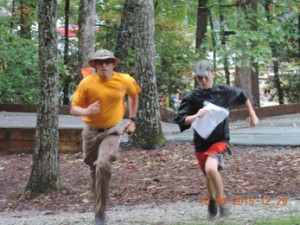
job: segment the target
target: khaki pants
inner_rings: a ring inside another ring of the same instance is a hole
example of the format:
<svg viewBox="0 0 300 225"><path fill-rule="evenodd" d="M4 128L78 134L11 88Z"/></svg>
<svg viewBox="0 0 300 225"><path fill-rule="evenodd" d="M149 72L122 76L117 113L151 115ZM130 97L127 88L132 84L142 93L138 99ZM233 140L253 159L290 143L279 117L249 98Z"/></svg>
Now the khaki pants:
<svg viewBox="0 0 300 225"><path fill-rule="evenodd" d="M100 215L104 216L107 204L109 197L109 187L111 175L111 170L112 162L116 160L119 148L120 142L121 132L122 132L120 123L108 129L101 129L93 128L87 125L84 128L82 132L83 149L84 157L84 162L90 166L91 171L92 185L92 189L94 194L95 202L95 212L100 214Z"/></svg>

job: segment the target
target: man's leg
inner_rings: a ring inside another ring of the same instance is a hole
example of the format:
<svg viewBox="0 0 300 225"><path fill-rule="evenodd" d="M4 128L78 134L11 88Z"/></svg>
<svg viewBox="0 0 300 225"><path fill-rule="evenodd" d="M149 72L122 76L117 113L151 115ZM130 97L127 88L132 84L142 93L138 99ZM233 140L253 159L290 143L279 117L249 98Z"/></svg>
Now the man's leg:
<svg viewBox="0 0 300 225"><path fill-rule="evenodd" d="M107 135L101 143L98 150L98 157L95 163L96 170L95 179L95 202L96 222L97 218L104 221L105 213L107 204L109 197L109 187L110 183L111 173L112 162L116 160L116 157L118 152L120 139L120 135Z"/></svg>

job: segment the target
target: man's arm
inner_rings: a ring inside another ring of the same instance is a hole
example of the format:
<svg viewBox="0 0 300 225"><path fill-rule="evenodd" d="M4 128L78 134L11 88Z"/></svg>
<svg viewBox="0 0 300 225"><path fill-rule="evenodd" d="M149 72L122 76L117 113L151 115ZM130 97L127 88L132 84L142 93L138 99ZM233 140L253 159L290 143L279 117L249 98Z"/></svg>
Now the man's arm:
<svg viewBox="0 0 300 225"><path fill-rule="evenodd" d="M249 115L250 120L249 121L250 126L252 127L256 126L259 122L259 121L258 117L257 117L253 107L249 99L247 99L247 101L245 103L246 108L248 109Z"/></svg>
<svg viewBox="0 0 300 225"><path fill-rule="evenodd" d="M100 105L99 101L97 101L95 102L87 107L88 108L83 108L79 106L71 106L70 113L71 115L78 116L89 116L94 115L99 112L100 112Z"/></svg>
<svg viewBox="0 0 300 225"><path fill-rule="evenodd" d="M128 104L129 114L129 118L133 118L131 119L129 119L128 123L125 125L124 130L123 132L129 134L127 135L131 135L134 132L135 128L135 118L137 113L139 100L139 95L131 96L128 95Z"/></svg>
<svg viewBox="0 0 300 225"><path fill-rule="evenodd" d="M137 113L139 100L139 95L134 95L136 96L128 96L128 101L129 113L129 117L135 117Z"/></svg>

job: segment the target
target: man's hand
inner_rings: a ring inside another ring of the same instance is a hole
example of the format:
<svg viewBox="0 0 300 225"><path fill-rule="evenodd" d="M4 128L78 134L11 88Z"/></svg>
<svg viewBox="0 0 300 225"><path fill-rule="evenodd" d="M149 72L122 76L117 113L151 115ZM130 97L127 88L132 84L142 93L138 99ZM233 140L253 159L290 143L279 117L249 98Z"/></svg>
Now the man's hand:
<svg viewBox="0 0 300 225"><path fill-rule="evenodd" d="M135 130L135 122L131 120L129 120L125 126L123 132L124 133L129 134L127 135L132 135L132 134Z"/></svg>
<svg viewBox="0 0 300 225"><path fill-rule="evenodd" d="M86 108L86 110L85 115L88 116L92 116L100 112L100 103L101 102L97 101L93 103Z"/></svg>

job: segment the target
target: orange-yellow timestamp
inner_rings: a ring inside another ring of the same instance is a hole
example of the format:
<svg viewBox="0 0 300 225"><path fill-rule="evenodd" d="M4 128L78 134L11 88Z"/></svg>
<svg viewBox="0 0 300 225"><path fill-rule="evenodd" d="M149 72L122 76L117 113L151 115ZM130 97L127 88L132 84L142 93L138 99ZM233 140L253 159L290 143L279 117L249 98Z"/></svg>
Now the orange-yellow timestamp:
<svg viewBox="0 0 300 225"><path fill-rule="evenodd" d="M265 196L258 199L256 199L253 197L233 197L229 199L227 198L221 198L217 199L217 204L220 205L225 205L231 202L233 206L239 206L246 205L251 206L259 204L266 206L276 205L277 206L284 206L288 204L288 198L284 197L278 197L272 198L269 196ZM200 197L200 204L208 206L210 202L210 199L207 197Z"/></svg>

